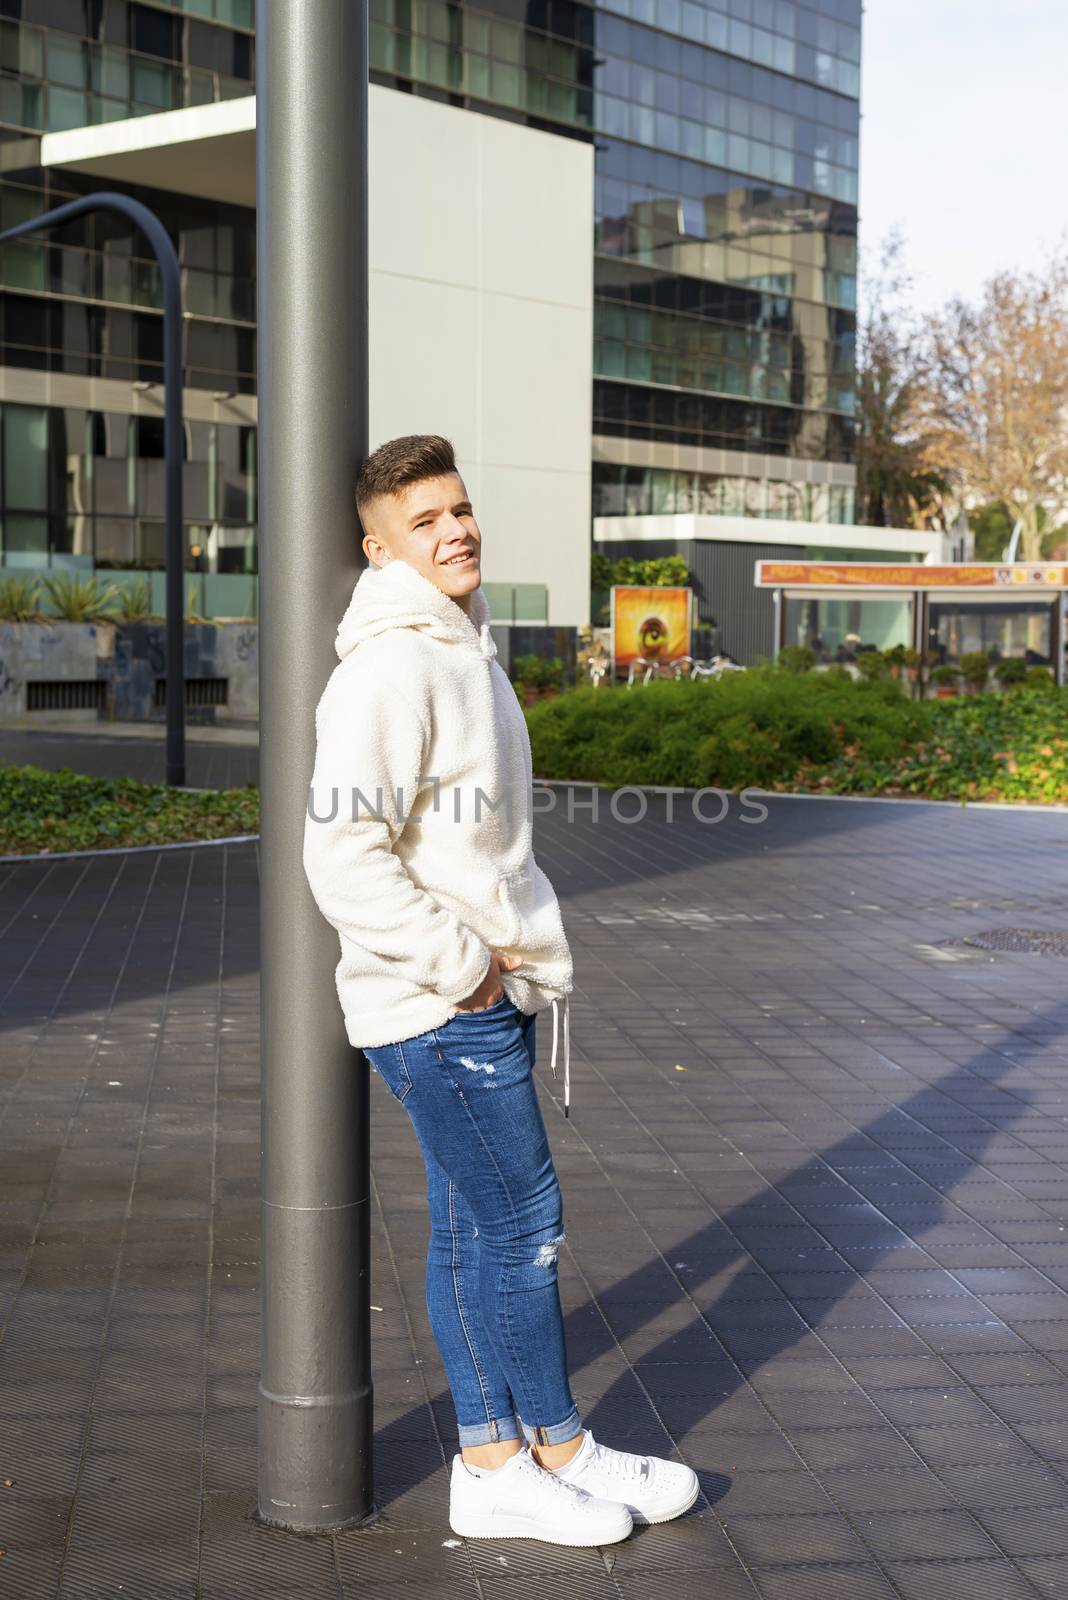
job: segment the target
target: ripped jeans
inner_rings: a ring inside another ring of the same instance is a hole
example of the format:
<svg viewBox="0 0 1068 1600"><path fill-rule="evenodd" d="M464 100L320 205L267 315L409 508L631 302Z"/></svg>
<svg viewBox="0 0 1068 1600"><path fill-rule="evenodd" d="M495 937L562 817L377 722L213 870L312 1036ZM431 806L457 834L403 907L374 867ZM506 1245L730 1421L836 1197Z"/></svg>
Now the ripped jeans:
<svg viewBox="0 0 1068 1600"><path fill-rule="evenodd" d="M507 996L484 1011L456 1013L444 1026L390 1045L364 1049L365 1055L411 1118L425 1163L431 1224L426 1275L426 1300L430 1324L444 1364L456 1412L461 1447L523 1437L531 1443L560 1444L583 1428L568 1380L565 1339L557 1276L557 1249L563 1238L562 1199L533 1078L535 1016L522 1013Z"/></svg>

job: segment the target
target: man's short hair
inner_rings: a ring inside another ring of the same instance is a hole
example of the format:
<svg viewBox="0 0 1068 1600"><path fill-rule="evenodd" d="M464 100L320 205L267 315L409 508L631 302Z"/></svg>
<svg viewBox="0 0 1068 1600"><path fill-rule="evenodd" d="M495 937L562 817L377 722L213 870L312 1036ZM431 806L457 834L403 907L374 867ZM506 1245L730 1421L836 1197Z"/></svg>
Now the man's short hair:
<svg viewBox="0 0 1068 1600"><path fill-rule="evenodd" d="M441 435L425 434L398 437L379 446L365 461L359 475L356 488L356 501L358 513L363 522L366 507L378 497L394 495L411 484L454 473L457 469L453 444Z"/></svg>

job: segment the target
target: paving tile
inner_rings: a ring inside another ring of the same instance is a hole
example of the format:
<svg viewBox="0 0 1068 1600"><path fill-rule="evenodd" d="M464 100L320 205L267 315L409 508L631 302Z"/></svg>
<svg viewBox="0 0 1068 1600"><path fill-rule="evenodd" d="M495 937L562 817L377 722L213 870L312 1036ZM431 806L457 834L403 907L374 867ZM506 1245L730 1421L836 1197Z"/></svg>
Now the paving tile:
<svg viewBox="0 0 1068 1600"><path fill-rule="evenodd" d="M870 1513L856 1518L856 1526L871 1550L881 1559L888 1561L976 1557L988 1559L1002 1553L977 1521L964 1510L945 1509L917 1512Z"/></svg>
<svg viewBox="0 0 1068 1600"><path fill-rule="evenodd" d="M375 1519L349 1534L304 1540L255 1518L259 1143L255 849L243 847L0 868L0 927L55 926L16 987L18 937L0 939L0 1317L7 1318L0 1475L13 1476L0 1597L165 1600L201 1598L378 1596L717 1595L718 1600L1003 1600L1066 1593L1062 1505L1068 1490L1068 1278L1062 1241L1068 1158L1062 1091L1067 1013L1058 963L1007 954L976 967L930 961L917 947L982 926L1058 923L1057 854L1048 816L772 800L761 828L667 826L657 799L639 829L539 816L538 859L558 888L575 957L571 1121L563 1122L541 1039L537 1075L570 1218L561 1278L574 1386L598 1439L689 1460L702 1480L698 1509L599 1553L524 1541L454 1541L446 1521L455 1418L423 1303L426 1226L422 1165L403 1110L373 1081L374 1145ZM83 740L67 749L88 770L156 770L159 743ZM255 775L254 749L191 745L191 766L205 786ZM44 765L60 759L60 742L40 739ZM0 758L23 749L0 734Z"/></svg>
<svg viewBox="0 0 1068 1600"><path fill-rule="evenodd" d="M1043 1558L1020 1558L1017 1564L1022 1573L1031 1580L1037 1592L1049 1600L1068 1600L1068 1565L1060 1558L1041 1557Z"/></svg>
<svg viewBox="0 0 1068 1600"><path fill-rule="evenodd" d="M843 1516L833 1513L815 1515L751 1516L725 1517L728 1534L744 1560L753 1567L858 1561L863 1560L868 1553Z"/></svg>
<svg viewBox="0 0 1068 1600"><path fill-rule="evenodd" d="M894 1600L895 1590L880 1569L873 1565L823 1565L809 1568L797 1567L757 1571L754 1576L762 1600L802 1600L810 1595L813 1600Z"/></svg>
<svg viewBox="0 0 1068 1600"><path fill-rule="evenodd" d="M909 1565L893 1564L886 1569L904 1600L1034 1600L1036 1591L1017 1567L1005 1559L987 1561L942 1561L920 1562Z"/></svg>

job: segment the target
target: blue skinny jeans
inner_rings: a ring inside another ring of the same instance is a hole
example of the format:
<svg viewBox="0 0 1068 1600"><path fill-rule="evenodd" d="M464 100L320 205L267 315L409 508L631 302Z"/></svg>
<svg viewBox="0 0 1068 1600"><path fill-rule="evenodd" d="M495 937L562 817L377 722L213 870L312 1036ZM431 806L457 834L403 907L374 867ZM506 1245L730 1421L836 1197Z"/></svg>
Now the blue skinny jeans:
<svg viewBox="0 0 1068 1600"><path fill-rule="evenodd" d="M563 1238L562 1198L533 1077L536 1021L506 997L484 1011L456 1013L442 1028L363 1052L411 1119L426 1167L430 1228L426 1278L426 1308L454 1401L461 1447L523 1437L531 1443L554 1444L573 1438L583 1427L569 1384L556 1255Z"/></svg>

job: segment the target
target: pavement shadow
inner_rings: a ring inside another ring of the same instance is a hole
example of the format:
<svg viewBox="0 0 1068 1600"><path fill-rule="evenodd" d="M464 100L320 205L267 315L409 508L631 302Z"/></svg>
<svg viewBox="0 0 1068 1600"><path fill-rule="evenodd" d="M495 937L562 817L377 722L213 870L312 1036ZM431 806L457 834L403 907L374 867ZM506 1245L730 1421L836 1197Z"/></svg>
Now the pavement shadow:
<svg viewBox="0 0 1068 1600"><path fill-rule="evenodd" d="M996 1073L990 1070L997 1043L987 1044L966 1063L912 1095L712 1222L671 1244L664 1259L643 1264L565 1318L572 1379L588 1363L626 1343L666 1311L692 1305L693 1318L632 1356L653 1401L675 1439L724 1416L749 1379L831 1320L842 1299L864 1283L866 1266L890 1248L909 1248L950 1216L981 1226L953 1206L952 1191L981 1165L989 1143L1029 1110L1026 1099L1006 1097L1002 1114L969 1109L976 1092L998 1087L1040 1047L1015 1035L1015 1052ZM584 1422L616 1447L658 1452L669 1445L632 1371L628 1369L584 1413ZM730 1476L697 1468L708 1504L730 1492ZM378 1501L381 1511L426 1474L391 1476ZM925 1179L898 1153L921 1148L937 1161L937 1174ZM1035 1014L1038 1024L1068 1031L1068 1003ZM746 1416L721 1422L725 1431L768 1419L754 1393ZM809 1395L813 1426L832 1426L826 1393ZM669 1207L679 1193L665 1189L662 1201L646 1186L638 1204ZM404 1433L407 1418L376 1432L376 1446ZM702 1285L740 1265L725 1289L703 1292ZM964 1150L938 1131L951 1123L963 1129ZM881 1302L881 1326L909 1327ZM446 1390L432 1401L448 1417L451 1400ZM854 1209L826 1220L846 1204ZM710 1125L710 1143L719 1139Z"/></svg>

